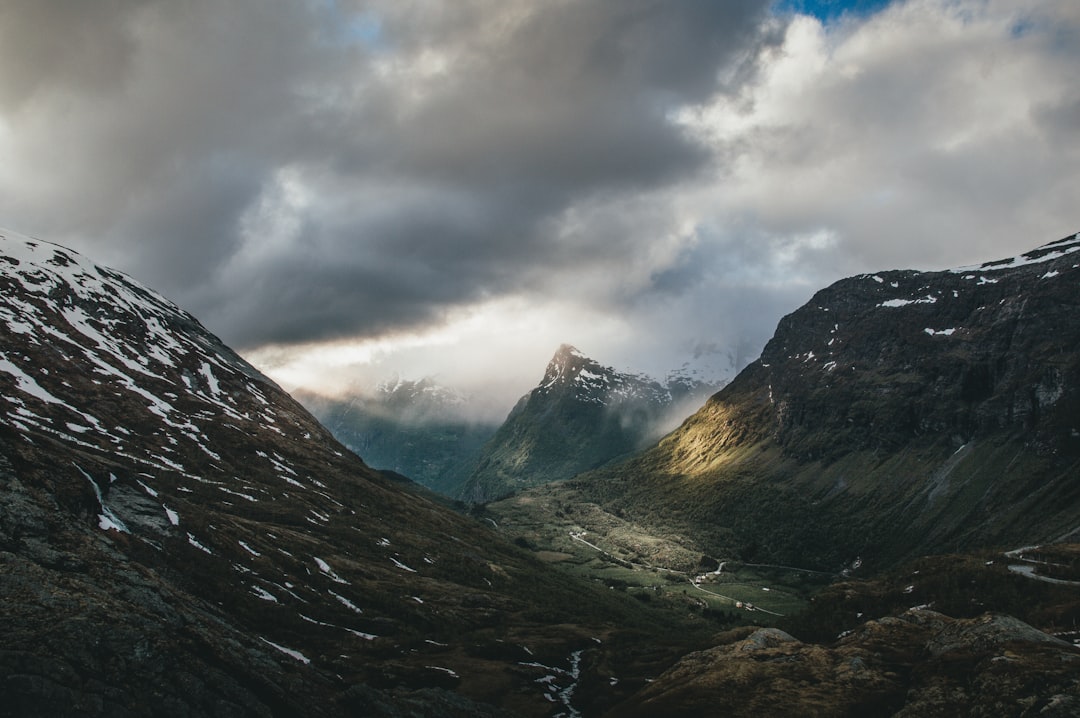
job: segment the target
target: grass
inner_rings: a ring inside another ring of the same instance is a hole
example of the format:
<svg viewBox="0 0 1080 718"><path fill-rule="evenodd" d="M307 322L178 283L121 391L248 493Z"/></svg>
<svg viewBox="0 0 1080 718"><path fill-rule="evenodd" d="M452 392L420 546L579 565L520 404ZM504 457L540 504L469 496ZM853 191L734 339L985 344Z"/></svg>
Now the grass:
<svg viewBox="0 0 1080 718"><path fill-rule="evenodd" d="M542 561L558 567L570 575L606 585L610 590L624 592L655 610L685 618L707 618L723 625L750 623L770 625L807 607L811 595L833 580L833 575L782 567L748 565L738 561L706 555L698 544L678 534L658 535L648 529L603 510L595 504L574 502L564 495L545 494L542 490L523 497L513 497L487 506L485 515L497 523L499 530Z"/></svg>

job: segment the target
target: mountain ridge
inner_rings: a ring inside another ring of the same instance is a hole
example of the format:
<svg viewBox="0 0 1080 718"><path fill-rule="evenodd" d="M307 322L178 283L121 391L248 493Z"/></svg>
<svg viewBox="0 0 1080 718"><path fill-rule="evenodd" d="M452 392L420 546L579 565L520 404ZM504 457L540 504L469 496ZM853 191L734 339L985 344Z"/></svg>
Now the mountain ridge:
<svg viewBox="0 0 1080 718"><path fill-rule="evenodd" d="M659 435L672 414L680 416L688 405L696 405L716 387L674 372L666 385L646 375L617 371L590 358L568 343L557 348L538 385L522 397L480 453L477 467L459 494L467 502L482 503L531 486L565 478L616 460L644 447Z"/></svg>
<svg viewBox="0 0 1080 718"><path fill-rule="evenodd" d="M839 568L861 555L870 565L887 566L904 557L986 543L1020 544L1070 535L1080 524L1080 428L1074 424L1080 413L1080 304L1074 287L1080 261L1080 236L1070 236L1010 259L942 272L891 271L846 278L816 293L808 303L783 319L759 358L656 446L622 464L571 480L568 487L611 511L699 536L713 555L769 556L778 563L810 557L821 568Z"/></svg>
<svg viewBox="0 0 1080 718"><path fill-rule="evenodd" d="M591 694L600 704L625 695L656 663L674 660L674 646L647 658L615 653L623 631L652 630L635 603L559 574L486 528L380 475L340 444L304 409L170 301L121 274L55 245L0 231L0 577L0 621L6 633L0 652L0 705L21 714L158 715L398 715L407 708L428 715L547 714L552 690L569 689L580 678L567 672L542 685L534 682L540 669L519 666L533 654L550 666L562 665L576 650L588 660L580 676L593 676L600 661L616 661L628 683Z"/></svg>

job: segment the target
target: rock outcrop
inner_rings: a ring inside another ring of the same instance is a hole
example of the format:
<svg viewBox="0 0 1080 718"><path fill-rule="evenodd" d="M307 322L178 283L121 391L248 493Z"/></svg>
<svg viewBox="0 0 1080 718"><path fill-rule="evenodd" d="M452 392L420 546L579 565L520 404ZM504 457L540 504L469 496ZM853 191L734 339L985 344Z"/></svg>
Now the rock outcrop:
<svg viewBox="0 0 1080 718"><path fill-rule="evenodd" d="M658 715L791 716L930 716L983 715L1008 716L1031 715L1062 717L1076 715L1080 705L1080 650L1010 617L987 614L978 618L958 620L929 610L921 609L868 622L831 645L806 644L777 629L740 629L715 648L689 655L609 715L613 718L633 718Z"/></svg>

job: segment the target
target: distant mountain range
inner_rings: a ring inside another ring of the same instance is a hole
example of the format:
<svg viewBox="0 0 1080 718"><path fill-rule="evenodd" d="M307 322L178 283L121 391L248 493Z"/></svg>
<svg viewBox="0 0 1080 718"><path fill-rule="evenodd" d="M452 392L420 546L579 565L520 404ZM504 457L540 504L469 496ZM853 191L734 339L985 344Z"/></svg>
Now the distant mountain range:
<svg viewBox="0 0 1080 718"><path fill-rule="evenodd" d="M369 465L405 476L434 491L450 497L456 496L474 470L481 447L496 431L498 424L470 419L465 410L468 399L458 392L439 383L433 378L410 380L396 378L379 384L371 394L356 392L346 399L338 399L302 391L294 392L294 396L303 404L349 449L362 456Z"/></svg>
<svg viewBox="0 0 1080 718"><path fill-rule="evenodd" d="M531 486L567 478L624 457L650 444L720 387L679 373L672 373L664 384L644 375L619 372L590 359L570 345L562 345L549 363L539 386L522 397L490 441L482 448L475 471L459 494L467 501L482 503Z"/></svg>
<svg viewBox="0 0 1080 718"><path fill-rule="evenodd" d="M1080 524L1080 235L1070 236L1014 258L941 272L891 271L848 278L818 292L807 304L783 319L762 354L690 419L656 446L622 464L580 477L567 484L580 500L595 502L620 516L698 537L713 554L838 569L860 556L868 566L881 567L918 554L1000 545L1020 545L1075 537Z"/></svg>
<svg viewBox="0 0 1080 718"><path fill-rule="evenodd" d="M706 398L723 385L723 380L706 380L701 377L724 376L726 372L698 367L689 362L660 381L644 375L617 371L584 356L576 349L565 344L555 352L538 386L520 399L501 425L468 419L469 398L429 377L416 381L399 378L380 383L372 393L357 392L344 400L301 391L294 394L339 440L375 467L396 472L449 497L480 503L532 485L566 478L625 456L648 445L702 405Z"/></svg>

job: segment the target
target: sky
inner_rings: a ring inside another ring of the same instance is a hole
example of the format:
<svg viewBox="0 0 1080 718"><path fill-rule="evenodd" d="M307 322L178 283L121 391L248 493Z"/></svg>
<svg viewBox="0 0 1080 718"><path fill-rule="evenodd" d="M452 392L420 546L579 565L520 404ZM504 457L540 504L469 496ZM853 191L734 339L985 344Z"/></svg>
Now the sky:
<svg viewBox="0 0 1080 718"><path fill-rule="evenodd" d="M356 391L395 373L414 379L431 374L471 395L495 417L536 384L555 349L566 341L605 365L662 375L688 361L721 367L754 359L780 320L828 283L853 274L897 268L938 269L1011 256L1080 230L1080 4L1072 0L546 0L6 0L0 7L0 226L65 245L135 277L174 300L285 387L333 393Z"/></svg>

